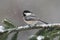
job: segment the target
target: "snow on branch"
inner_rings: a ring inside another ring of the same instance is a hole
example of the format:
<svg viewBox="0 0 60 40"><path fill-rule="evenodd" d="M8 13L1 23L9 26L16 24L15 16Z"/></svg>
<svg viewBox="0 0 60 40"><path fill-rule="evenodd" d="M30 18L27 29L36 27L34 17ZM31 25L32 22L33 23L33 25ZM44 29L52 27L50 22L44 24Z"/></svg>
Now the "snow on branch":
<svg viewBox="0 0 60 40"><path fill-rule="evenodd" d="M60 23L54 23L52 24L42 24L31 27L27 25L26 26L22 26L14 28L6 29L3 31L9 31L13 32L18 31L22 31L34 29L46 28L51 27L59 27L60 29ZM0 27L0 29L1 29L1 28ZM0 32L1 32L1 31L0 30Z"/></svg>

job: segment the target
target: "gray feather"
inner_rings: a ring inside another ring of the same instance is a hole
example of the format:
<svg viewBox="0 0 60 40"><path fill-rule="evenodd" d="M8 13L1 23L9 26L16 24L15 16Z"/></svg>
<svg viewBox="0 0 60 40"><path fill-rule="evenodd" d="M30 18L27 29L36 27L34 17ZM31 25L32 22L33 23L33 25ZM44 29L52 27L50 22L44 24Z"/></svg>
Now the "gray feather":
<svg viewBox="0 0 60 40"><path fill-rule="evenodd" d="M46 24L49 24L46 22L41 20L34 15L29 15L31 16L25 16L25 20L28 21L40 21Z"/></svg>
<svg viewBox="0 0 60 40"><path fill-rule="evenodd" d="M37 21L37 20L36 16L33 16L29 15L31 16L26 16L25 19L27 21Z"/></svg>

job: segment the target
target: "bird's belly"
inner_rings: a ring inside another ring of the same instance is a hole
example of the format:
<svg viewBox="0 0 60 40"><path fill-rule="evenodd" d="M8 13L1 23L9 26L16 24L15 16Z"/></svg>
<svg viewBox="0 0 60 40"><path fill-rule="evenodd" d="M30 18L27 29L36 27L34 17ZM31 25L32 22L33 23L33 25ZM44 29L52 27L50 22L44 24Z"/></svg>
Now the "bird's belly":
<svg viewBox="0 0 60 40"><path fill-rule="evenodd" d="M36 21L24 21L28 24L36 24L38 22Z"/></svg>

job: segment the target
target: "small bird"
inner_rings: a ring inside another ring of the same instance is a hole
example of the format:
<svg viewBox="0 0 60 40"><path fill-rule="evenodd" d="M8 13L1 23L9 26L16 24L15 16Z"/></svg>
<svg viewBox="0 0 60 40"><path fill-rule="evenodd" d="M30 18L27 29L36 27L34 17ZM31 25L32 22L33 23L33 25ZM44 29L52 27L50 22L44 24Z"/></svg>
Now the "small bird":
<svg viewBox="0 0 60 40"><path fill-rule="evenodd" d="M33 26L39 22L40 21L46 24L48 24L48 23L43 21L36 17L36 15L32 13L32 12L28 10L24 10L23 13L23 18L24 22L25 22L29 25L33 25Z"/></svg>

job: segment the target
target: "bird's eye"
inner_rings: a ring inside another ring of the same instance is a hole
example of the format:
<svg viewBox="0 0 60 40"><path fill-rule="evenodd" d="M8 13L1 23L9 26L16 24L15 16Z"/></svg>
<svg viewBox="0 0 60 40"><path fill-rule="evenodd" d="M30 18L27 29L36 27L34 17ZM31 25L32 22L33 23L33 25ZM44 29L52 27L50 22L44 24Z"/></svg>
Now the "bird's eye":
<svg viewBox="0 0 60 40"><path fill-rule="evenodd" d="M25 16L27 15L23 13L23 16Z"/></svg>

